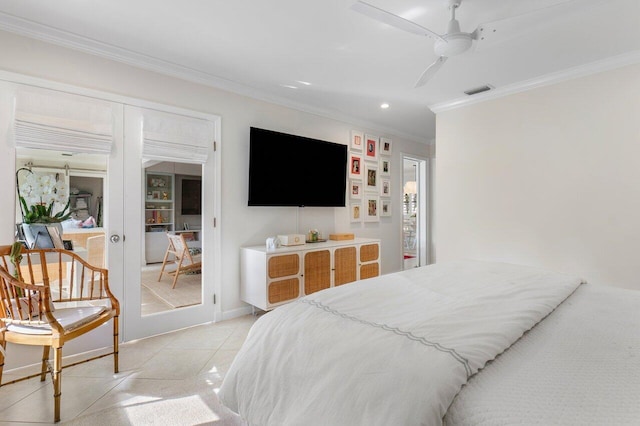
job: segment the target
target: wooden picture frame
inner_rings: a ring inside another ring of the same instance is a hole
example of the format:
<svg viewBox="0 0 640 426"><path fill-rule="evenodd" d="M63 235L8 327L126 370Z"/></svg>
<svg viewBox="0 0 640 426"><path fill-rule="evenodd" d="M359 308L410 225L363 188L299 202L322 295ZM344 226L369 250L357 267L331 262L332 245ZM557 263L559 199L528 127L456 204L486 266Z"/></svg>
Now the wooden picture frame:
<svg viewBox="0 0 640 426"><path fill-rule="evenodd" d="M380 160L380 170L379 172L380 176L391 176L391 160L390 158L382 157Z"/></svg>
<svg viewBox="0 0 640 426"><path fill-rule="evenodd" d="M350 179L349 194L349 198L352 199L362 199L363 190L363 184L362 180L358 179L352 179L351 181Z"/></svg>
<svg viewBox="0 0 640 426"><path fill-rule="evenodd" d="M380 196L383 197L387 198L391 197L391 183L390 179L380 179Z"/></svg>
<svg viewBox="0 0 640 426"><path fill-rule="evenodd" d="M380 146L379 151L381 156L391 156L392 154L392 140L388 138L381 137L380 140Z"/></svg>
<svg viewBox="0 0 640 426"><path fill-rule="evenodd" d="M365 142L364 144L365 152L364 154L365 160L372 161L377 161L378 157L378 137L373 135L365 135Z"/></svg>
<svg viewBox="0 0 640 426"><path fill-rule="evenodd" d="M362 152L363 149L364 137L363 133L353 130L351 132L351 141L350 146L352 151Z"/></svg>
<svg viewBox="0 0 640 426"><path fill-rule="evenodd" d="M366 192L373 192L377 194L378 190L378 179L379 181L378 172L378 168L377 164L365 163L364 187Z"/></svg>
<svg viewBox="0 0 640 426"><path fill-rule="evenodd" d="M387 200L380 199L380 217L391 217L391 200L387 199Z"/></svg>
<svg viewBox="0 0 640 426"><path fill-rule="evenodd" d="M355 202L350 204L350 222L362 222L363 214L362 208L362 204L359 202Z"/></svg>
<svg viewBox="0 0 640 426"><path fill-rule="evenodd" d="M359 154L350 153L349 158L349 177L352 179L362 179L363 175L363 165L362 156Z"/></svg>
<svg viewBox="0 0 640 426"><path fill-rule="evenodd" d="M364 214L364 222L379 222L379 211L380 201L378 197L371 196L367 196L364 200L363 212Z"/></svg>

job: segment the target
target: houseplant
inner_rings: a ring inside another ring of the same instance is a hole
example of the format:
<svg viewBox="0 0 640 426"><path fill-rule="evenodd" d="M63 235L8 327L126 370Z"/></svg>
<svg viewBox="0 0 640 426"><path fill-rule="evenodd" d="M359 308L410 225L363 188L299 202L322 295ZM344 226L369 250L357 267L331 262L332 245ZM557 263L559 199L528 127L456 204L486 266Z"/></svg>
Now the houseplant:
<svg viewBox="0 0 640 426"><path fill-rule="evenodd" d="M16 186L18 194L22 216L23 224L33 224L38 223L42 224L59 223L69 218L71 214L69 212L70 200L64 180L58 180L55 175L39 175L26 168L20 168L16 173ZM19 175L21 171L26 171L27 173L21 185L19 181ZM64 209L55 212L55 203L64 204Z"/></svg>
<svg viewBox="0 0 640 426"><path fill-rule="evenodd" d="M63 231L61 222L69 218L70 200L65 182L53 174L43 175L36 174L26 168L20 168L16 173L16 185L22 217L22 223L21 228L28 247L53 247L53 241L47 227L54 226L58 232L58 236L62 235ZM25 172L22 181L20 181L20 172ZM64 208L60 210L59 206L64 204Z"/></svg>

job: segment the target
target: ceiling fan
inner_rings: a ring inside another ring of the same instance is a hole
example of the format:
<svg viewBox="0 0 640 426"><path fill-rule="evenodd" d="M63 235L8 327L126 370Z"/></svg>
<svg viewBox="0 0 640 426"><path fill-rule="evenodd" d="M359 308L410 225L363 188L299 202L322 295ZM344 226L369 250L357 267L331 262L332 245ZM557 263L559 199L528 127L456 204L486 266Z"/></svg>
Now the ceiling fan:
<svg viewBox="0 0 640 426"><path fill-rule="evenodd" d="M472 45L473 41L478 39L478 34L483 30L480 27L471 33L461 32L459 23L455 16L456 10L461 4L463 0L448 0L450 14L450 18L446 34L441 35L420 25L360 0L352 5L352 9L367 16L387 24L412 33L429 37L435 39L434 51L438 57L423 73L414 87L420 87L427 83L444 64L448 58L462 53L468 50Z"/></svg>
<svg viewBox="0 0 640 426"><path fill-rule="evenodd" d="M529 23L531 19L544 19L546 15L555 16L565 8L574 7L574 0L566 0L553 6L535 10L516 16L491 23L482 24L471 33L462 32L456 16L456 9L461 6L462 0L447 0L450 16L447 32L441 35L425 27L363 1L358 0L350 7L354 10L376 20L411 33L426 36L435 40L434 51L438 58L425 70L416 83L415 88L425 85L445 63L449 57L458 55L470 49L474 42L484 41L495 33L499 27L506 29L512 34L519 31L525 31L531 27ZM583 3L600 3L597 0Z"/></svg>

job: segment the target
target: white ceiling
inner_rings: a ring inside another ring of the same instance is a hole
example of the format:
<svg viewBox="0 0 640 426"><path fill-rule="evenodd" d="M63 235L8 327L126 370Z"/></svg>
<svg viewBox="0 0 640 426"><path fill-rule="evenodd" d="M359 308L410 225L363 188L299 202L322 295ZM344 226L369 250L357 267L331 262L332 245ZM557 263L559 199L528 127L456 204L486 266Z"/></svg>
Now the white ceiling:
<svg viewBox="0 0 640 426"><path fill-rule="evenodd" d="M499 90L553 74L623 56L637 58L640 51L640 0L464 0L457 14L463 31L471 32L480 24L526 14L522 17L496 23L497 32L492 40L488 40L459 56L451 58L426 86L414 90L414 84L424 69L436 59L432 40L379 23L350 9L353 0L61 0L0 0L0 28L101 55L143 67L363 125L426 143L435 137L435 120L430 108L466 97L462 91L488 84ZM372 4L411 20L440 34L445 33L449 14L446 0L367 0ZM385 111L380 108L382 101L391 104Z"/></svg>

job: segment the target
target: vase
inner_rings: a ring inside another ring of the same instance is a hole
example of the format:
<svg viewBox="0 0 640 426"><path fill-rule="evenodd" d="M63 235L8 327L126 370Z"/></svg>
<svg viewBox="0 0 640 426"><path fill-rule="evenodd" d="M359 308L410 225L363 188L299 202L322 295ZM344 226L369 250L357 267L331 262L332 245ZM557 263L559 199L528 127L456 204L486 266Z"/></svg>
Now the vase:
<svg viewBox="0 0 640 426"><path fill-rule="evenodd" d="M22 230L26 243L29 248L63 248L62 237L63 229L62 224L58 222L59 223L40 223L22 224Z"/></svg>

